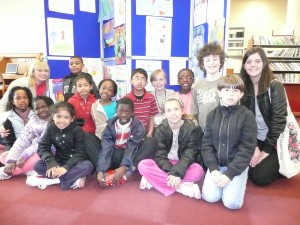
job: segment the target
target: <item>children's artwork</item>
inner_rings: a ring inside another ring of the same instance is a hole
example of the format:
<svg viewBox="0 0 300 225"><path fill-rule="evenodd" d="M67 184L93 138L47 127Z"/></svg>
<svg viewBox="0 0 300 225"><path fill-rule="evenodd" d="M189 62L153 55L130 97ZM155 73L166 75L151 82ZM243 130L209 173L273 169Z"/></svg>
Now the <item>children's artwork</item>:
<svg viewBox="0 0 300 225"><path fill-rule="evenodd" d="M147 72L148 76L148 82L145 88L146 88L146 90L151 92L155 90L154 89L150 81L150 76L153 71L157 69L161 69L162 67L162 61L152 60L136 60L136 68L142 68Z"/></svg>
<svg viewBox="0 0 300 225"><path fill-rule="evenodd" d="M104 46L106 47L113 46L114 44L114 19L111 20L103 24L102 28L102 32L104 41Z"/></svg>
<svg viewBox="0 0 300 225"><path fill-rule="evenodd" d="M125 64L126 60L126 29L125 25L122 25L122 26L115 28L115 44L114 48L115 54L116 65Z"/></svg>
<svg viewBox="0 0 300 225"><path fill-rule="evenodd" d="M223 18L224 16L224 1L218 0L211 0L207 1L207 21L208 23L212 23L220 18Z"/></svg>
<svg viewBox="0 0 300 225"><path fill-rule="evenodd" d="M127 94L127 82L125 81L116 81L118 88L116 100L118 100Z"/></svg>
<svg viewBox="0 0 300 225"><path fill-rule="evenodd" d="M82 11L94 13L96 12L95 2L96 4L95 0L79 0L79 5L80 11Z"/></svg>
<svg viewBox="0 0 300 225"><path fill-rule="evenodd" d="M224 44L224 32L225 32L224 28L225 22L225 18L223 17L218 19L217 19L211 23L209 21L208 28L209 26L209 31L208 42L218 42L223 48Z"/></svg>
<svg viewBox="0 0 300 225"><path fill-rule="evenodd" d="M54 102L58 101L62 101L64 100L63 91L63 78L58 78L60 79L50 79L49 84L50 96L54 101Z"/></svg>
<svg viewBox="0 0 300 225"><path fill-rule="evenodd" d="M125 0L114 0L114 13L115 27L117 27L125 23L126 19L126 13Z"/></svg>
<svg viewBox="0 0 300 225"><path fill-rule="evenodd" d="M115 61L105 61L103 67L103 79L111 79L116 80L115 73Z"/></svg>
<svg viewBox="0 0 300 225"><path fill-rule="evenodd" d="M98 84L103 78L103 70L102 61L98 58L83 58L85 67L83 68L83 72L85 72L91 74L95 83Z"/></svg>
<svg viewBox="0 0 300 225"><path fill-rule="evenodd" d="M195 0L194 3L194 15L193 13L194 19L194 23L193 25L194 27L199 25L202 24L206 23L207 9L207 1L209 0Z"/></svg>
<svg viewBox="0 0 300 225"><path fill-rule="evenodd" d="M193 28L193 34L192 53L192 57L191 68L193 71L195 76L195 80L198 80L203 78L204 76L204 74L202 70L201 71L198 65L198 61L197 57L200 49L201 48L204 46L205 42L204 38L205 36L205 27L202 25L198 26Z"/></svg>
<svg viewBox="0 0 300 225"><path fill-rule="evenodd" d="M155 17L147 16L146 19L146 56L170 56L171 54L171 40L172 22L172 18Z"/></svg>
<svg viewBox="0 0 300 225"><path fill-rule="evenodd" d="M115 68L115 77L116 81L127 81L126 72L126 65L116 65Z"/></svg>
<svg viewBox="0 0 300 225"><path fill-rule="evenodd" d="M99 0L99 11L98 22L102 22L104 20L109 20L113 18L114 17L114 13L113 0Z"/></svg>
<svg viewBox="0 0 300 225"><path fill-rule="evenodd" d="M169 72L170 82L169 80L170 85L178 85L178 76L177 76L179 71L184 68L187 68L187 59L181 58L183 59L177 58L173 58L169 60Z"/></svg>
<svg viewBox="0 0 300 225"><path fill-rule="evenodd" d="M147 15L156 16L173 17L173 0L136 0L136 14L139 15Z"/></svg>
<svg viewBox="0 0 300 225"><path fill-rule="evenodd" d="M48 33L48 39L49 55L54 55L73 56L74 54L74 49L73 28L73 21L71 20L52 18L47 17Z"/></svg>
<svg viewBox="0 0 300 225"><path fill-rule="evenodd" d="M49 11L57 12L62 13L70 14L74 15L74 0L48 0L48 5Z"/></svg>

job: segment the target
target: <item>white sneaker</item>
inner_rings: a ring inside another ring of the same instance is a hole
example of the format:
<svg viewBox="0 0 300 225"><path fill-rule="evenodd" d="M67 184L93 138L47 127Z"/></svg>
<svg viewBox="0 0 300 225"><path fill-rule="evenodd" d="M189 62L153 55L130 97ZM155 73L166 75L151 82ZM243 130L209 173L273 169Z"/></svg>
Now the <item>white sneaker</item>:
<svg viewBox="0 0 300 225"><path fill-rule="evenodd" d="M139 188L143 190L145 189L149 189L153 188L153 187L147 179L143 176L142 177L140 183Z"/></svg>
<svg viewBox="0 0 300 225"><path fill-rule="evenodd" d="M76 181L70 188L72 189L83 188L85 184L86 177L81 177L83 178L80 178L77 180Z"/></svg>
<svg viewBox="0 0 300 225"><path fill-rule="evenodd" d="M38 187L38 188L43 190L44 189L49 185L58 184L60 183L60 180L57 178L54 179L44 178L40 176L32 175L33 176L28 176L26 180L26 184L32 187Z"/></svg>
<svg viewBox="0 0 300 225"><path fill-rule="evenodd" d="M201 197L201 195L200 190L198 185L192 182L184 182L182 183L181 183L176 191L186 196L193 198L200 199Z"/></svg>
<svg viewBox="0 0 300 225"><path fill-rule="evenodd" d="M11 178L12 177L8 175L4 172L4 168L6 167L1 167L0 170L0 180L3 180Z"/></svg>

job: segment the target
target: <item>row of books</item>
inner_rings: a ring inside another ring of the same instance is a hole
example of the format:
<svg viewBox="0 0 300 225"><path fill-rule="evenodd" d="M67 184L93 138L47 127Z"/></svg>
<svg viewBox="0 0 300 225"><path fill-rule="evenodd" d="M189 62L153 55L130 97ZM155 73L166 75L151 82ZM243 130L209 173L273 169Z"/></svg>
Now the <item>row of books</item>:
<svg viewBox="0 0 300 225"><path fill-rule="evenodd" d="M298 48L288 48L272 50L266 50L267 57L292 57L290 58L296 57L300 57L300 47Z"/></svg>
<svg viewBox="0 0 300 225"><path fill-rule="evenodd" d="M271 62L270 65L271 70L278 71L300 71L300 62L283 62L285 63L279 62Z"/></svg>
<svg viewBox="0 0 300 225"><path fill-rule="evenodd" d="M274 74L275 77L279 80L285 83L300 83L300 74L288 73L284 73L286 74Z"/></svg>
<svg viewBox="0 0 300 225"><path fill-rule="evenodd" d="M300 36L253 36L253 44L256 45L300 45Z"/></svg>

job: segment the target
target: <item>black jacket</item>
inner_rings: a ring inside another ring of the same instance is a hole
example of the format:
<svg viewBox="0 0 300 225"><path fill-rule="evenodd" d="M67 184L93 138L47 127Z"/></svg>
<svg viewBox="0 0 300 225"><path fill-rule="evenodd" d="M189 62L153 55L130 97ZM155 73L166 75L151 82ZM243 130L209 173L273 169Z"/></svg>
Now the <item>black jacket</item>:
<svg viewBox="0 0 300 225"><path fill-rule="evenodd" d="M248 166L256 148L257 138L257 127L255 118L252 112L243 106L238 105L230 107L218 106L207 115L206 127L202 142L202 156L205 164L211 172L215 170L219 170L219 166L226 166L227 168L224 174L231 180L236 176L240 175Z"/></svg>
<svg viewBox="0 0 300 225"><path fill-rule="evenodd" d="M179 162L175 165L171 164L168 158L168 154L171 149L173 138L173 133L168 123L167 119L164 119L160 125L155 129L154 138L157 140L158 144L157 150L155 152L154 159L159 168L171 175L179 177L183 179L185 175L187 170L192 163L195 162L198 149L201 142L200 138L201 136L201 129L195 125L191 120L185 120L179 131L178 142L179 149L178 150L178 154Z"/></svg>
<svg viewBox="0 0 300 225"><path fill-rule="evenodd" d="M39 143L38 148L38 154L42 160L46 163L48 169L58 165L63 164L63 167L68 171L78 162L86 159L85 150L85 134L81 127L77 125L73 122L65 129L61 130L52 122L48 124L44 134ZM52 153L51 148L52 144L56 150L55 154Z"/></svg>
<svg viewBox="0 0 300 225"><path fill-rule="evenodd" d="M286 123L287 109L287 105L285 92L283 84L279 81L273 80L270 85L270 92L271 96L269 96L268 88L263 94L257 96L258 105L264 120L269 129L266 138L264 142L264 146L263 151L269 154L277 143L277 140L282 132L284 131ZM241 104L244 105L249 109L255 114L255 97L253 93L246 93L241 100Z"/></svg>

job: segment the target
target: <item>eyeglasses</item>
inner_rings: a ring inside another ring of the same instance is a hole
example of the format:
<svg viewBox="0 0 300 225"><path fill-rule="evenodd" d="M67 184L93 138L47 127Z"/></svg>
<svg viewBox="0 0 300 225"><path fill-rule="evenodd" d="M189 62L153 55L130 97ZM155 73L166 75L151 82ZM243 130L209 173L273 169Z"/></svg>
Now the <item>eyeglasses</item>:
<svg viewBox="0 0 300 225"><path fill-rule="evenodd" d="M145 82L148 80L144 77L133 77L132 79L135 81L140 81Z"/></svg>

